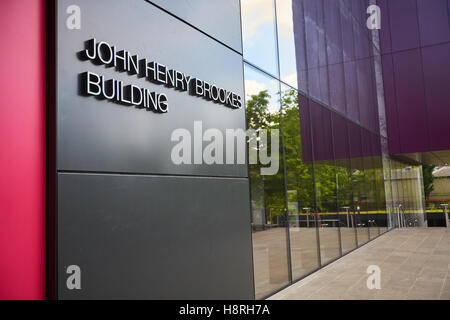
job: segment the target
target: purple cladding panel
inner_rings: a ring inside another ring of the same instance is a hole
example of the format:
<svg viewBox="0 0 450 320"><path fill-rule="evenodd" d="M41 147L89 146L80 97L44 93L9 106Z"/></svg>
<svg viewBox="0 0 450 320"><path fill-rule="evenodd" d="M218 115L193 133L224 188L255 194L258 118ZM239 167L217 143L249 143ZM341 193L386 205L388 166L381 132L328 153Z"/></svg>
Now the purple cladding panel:
<svg viewBox="0 0 450 320"><path fill-rule="evenodd" d="M337 64L343 62L342 53L342 36L341 32L340 19L339 2L332 0L324 0L325 26L325 30L327 37L327 44L328 64L331 65Z"/></svg>
<svg viewBox="0 0 450 320"><path fill-rule="evenodd" d="M335 155L336 159L344 159L349 158L349 143L348 141L347 120L339 114L332 112L333 130L333 139L335 151Z"/></svg>
<svg viewBox="0 0 450 320"><path fill-rule="evenodd" d="M363 30L361 26L355 22L354 21L353 27L354 25L354 33L353 33L355 48L355 58L358 59L362 59L370 57L371 55L369 47L369 39L367 33Z"/></svg>
<svg viewBox="0 0 450 320"><path fill-rule="evenodd" d="M430 150L435 150L450 149L450 42L446 44L424 48L422 49L424 74L426 93L426 98L428 114L428 123L430 138Z"/></svg>
<svg viewBox="0 0 450 320"><path fill-rule="evenodd" d="M382 26L379 34L380 38L380 43L381 51L383 54L392 52L391 51L391 38L390 29L391 31L389 18L388 1L390 0L378 0L377 3L380 8L381 12L381 26Z"/></svg>
<svg viewBox="0 0 450 320"><path fill-rule="evenodd" d="M420 33L421 45L424 46L450 41L450 5L448 0L417 0L418 6L418 10Z"/></svg>
<svg viewBox="0 0 450 320"><path fill-rule="evenodd" d="M292 5L293 19L294 33L295 43L296 61L297 69L298 89L307 92L307 88L306 67L306 48L304 34L305 36L305 28L303 12L303 7L299 1L293 1Z"/></svg>
<svg viewBox="0 0 450 320"><path fill-rule="evenodd" d="M345 88L344 83L345 79L344 74L344 67L342 63L330 65L328 70L329 72L330 86L330 99L331 99L330 103L332 108L344 114L346 113L345 98Z"/></svg>
<svg viewBox="0 0 450 320"><path fill-rule="evenodd" d="M416 0L398 0L392 1L388 1L389 13L390 28L392 43L392 52L419 47L419 33L416 6Z"/></svg>
<svg viewBox="0 0 450 320"><path fill-rule="evenodd" d="M314 160L317 161L323 160L323 156L325 152L323 122L322 107L314 101L310 101L311 122L312 128L312 132L313 150Z"/></svg>
<svg viewBox="0 0 450 320"><path fill-rule="evenodd" d="M360 25L364 19L363 20L363 15L365 11L365 9L363 6L363 0L351 0L351 10L353 15L357 20Z"/></svg>
<svg viewBox="0 0 450 320"><path fill-rule="evenodd" d="M372 75L371 80L371 116L369 126L370 129L378 134L380 134L380 123L378 111L378 97L376 81L375 76L375 57L371 57L373 58L370 58L370 71Z"/></svg>
<svg viewBox="0 0 450 320"><path fill-rule="evenodd" d="M375 156L380 156L382 155L381 148L381 141L380 136L377 135L372 133L371 135L372 141L372 155Z"/></svg>
<svg viewBox="0 0 450 320"><path fill-rule="evenodd" d="M383 76L389 149L390 154L425 152L450 149L450 86L450 5L448 0L377 0L382 12L382 26L380 34L382 53ZM384 13L389 10L389 17Z"/></svg>
<svg viewBox="0 0 450 320"><path fill-rule="evenodd" d="M313 130L313 143L314 161L326 161L333 160L333 147L332 142L331 119L331 112L314 101L310 101L311 113L311 123Z"/></svg>
<svg viewBox="0 0 450 320"><path fill-rule="evenodd" d="M352 122L348 122L349 137L350 147L350 152L351 158L358 158L362 156L361 134L361 127L356 124Z"/></svg>
<svg viewBox="0 0 450 320"><path fill-rule="evenodd" d="M344 63L345 85L345 91L347 106L347 117L354 121L359 122L358 96L358 88L356 72L356 64L353 60L348 62Z"/></svg>
<svg viewBox="0 0 450 320"><path fill-rule="evenodd" d="M425 105L421 58L419 49L395 53L393 56L394 74L396 92L397 108L399 122L401 153L420 152L427 151L428 147L427 116L427 111Z"/></svg>
<svg viewBox="0 0 450 320"><path fill-rule="evenodd" d="M362 153L363 157L368 157L372 156L372 140L371 135L373 134L369 131L363 128L362 128L361 132L362 142Z"/></svg>
<svg viewBox="0 0 450 320"><path fill-rule="evenodd" d="M343 36L342 39L343 51L343 55L344 61L349 61L354 60L355 55L354 54L353 31L353 22L352 18L350 14L344 10L341 10L340 15L341 13L341 31Z"/></svg>
<svg viewBox="0 0 450 320"><path fill-rule="evenodd" d="M320 129L323 131L323 135L324 143L322 150L322 154L323 160L334 160L333 149L332 127L331 116L331 111L321 106L322 110L323 122L323 127Z"/></svg>
<svg viewBox="0 0 450 320"><path fill-rule="evenodd" d="M305 162L311 162L312 160L311 127L310 114L309 110L308 99L302 95L298 93L299 108L300 124L301 132L302 154L302 160Z"/></svg>
<svg viewBox="0 0 450 320"><path fill-rule="evenodd" d="M362 60L357 60L356 63L357 68L358 90L359 107L360 117L360 122L363 127L369 127L371 121L372 113L372 109L371 105L373 101L371 98L372 82L370 70L370 59L364 59Z"/></svg>

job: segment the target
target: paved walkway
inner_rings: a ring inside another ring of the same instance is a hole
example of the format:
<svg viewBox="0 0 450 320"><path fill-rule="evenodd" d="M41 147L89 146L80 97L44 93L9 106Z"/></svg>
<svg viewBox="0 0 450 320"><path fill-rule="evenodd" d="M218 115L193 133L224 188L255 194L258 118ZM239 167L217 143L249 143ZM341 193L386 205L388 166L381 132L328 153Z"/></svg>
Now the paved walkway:
<svg viewBox="0 0 450 320"><path fill-rule="evenodd" d="M440 228L414 228L391 231L311 275L276 294L268 299L323 299L327 300L356 299L407 299L411 300L432 299L441 299L450 300L450 229ZM367 282L369 275L366 271L369 265L379 266L381 273L381 289L368 289Z"/></svg>

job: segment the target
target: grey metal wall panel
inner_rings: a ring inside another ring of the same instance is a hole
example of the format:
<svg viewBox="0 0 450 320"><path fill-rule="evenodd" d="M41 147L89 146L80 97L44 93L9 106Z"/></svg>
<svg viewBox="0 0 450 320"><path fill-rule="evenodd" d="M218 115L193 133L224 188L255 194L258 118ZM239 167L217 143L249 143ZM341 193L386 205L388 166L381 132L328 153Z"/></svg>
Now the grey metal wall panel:
<svg viewBox="0 0 450 320"><path fill-rule="evenodd" d="M176 143L171 141L171 135L174 129L185 128L192 132L195 119L203 121L203 129L216 128L225 133L225 129L245 128L245 109L232 109L180 91L154 84L142 78L79 59L76 53L84 49L84 42L94 37L100 41L106 41L120 50L124 49L143 58L147 58L232 91L244 97L243 91L242 56L144 0L120 1L116 0L76 1L62 0L58 2L57 39L57 125L58 135L57 144L58 170L153 173L244 177L248 175L246 165L174 165L170 157L172 148ZM87 71L94 72L108 79L113 78L158 92L167 94L169 102L169 113L159 114L134 107L127 107L91 97L81 96L78 92L78 75ZM81 8L81 30L66 29L67 7L73 3Z"/></svg>
<svg viewBox="0 0 450 320"><path fill-rule="evenodd" d="M241 30L240 9L240 0L179 0L175 1L159 0L148 0L170 12L196 27L222 42L239 52L242 52Z"/></svg>
<svg viewBox="0 0 450 320"><path fill-rule="evenodd" d="M250 216L248 202L248 179L208 178L117 175L71 174L59 174L58 221L59 298L66 299L253 299L252 251L249 227ZM66 267L74 264L81 268L81 290L67 290L66 285Z"/></svg>

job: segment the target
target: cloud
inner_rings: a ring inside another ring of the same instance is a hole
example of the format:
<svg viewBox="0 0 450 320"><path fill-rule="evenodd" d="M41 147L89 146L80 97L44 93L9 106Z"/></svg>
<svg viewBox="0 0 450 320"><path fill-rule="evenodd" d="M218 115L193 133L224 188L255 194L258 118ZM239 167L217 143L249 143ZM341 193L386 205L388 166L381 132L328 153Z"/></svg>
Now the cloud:
<svg viewBox="0 0 450 320"><path fill-rule="evenodd" d="M258 27L265 23L272 23L274 18L274 9L272 4L272 0L241 0L242 16L242 32L245 41L249 39L256 34Z"/></svg>
<svg viewBox="0 0 450 320"><path fill-rule="evenodd" d="M242 16L242 31L244 40L248 40L257 33L259 27L266 23L274 24L274 9L272 0L241 0ZM277 9L277 25L280 36L292 34L293 26L292 1L289 0L276 1Z"/></svg>
<svg viewBox="0 0 450 320"><path fill-rule="evenodd" d="M277 21L278 31L280 35L280 36L287 35L291 36L293 32L293 20L292 5L292 1L288 0L281 0L283 1L278 1L276 2L277 8Z"/></svg>
<svg viewBox="0 0 450 320"><path fill-rule="evenodd" d="M245 80L245 92L247 97L249 97L253 95L257 95L260 92L267 89L267 87L265 83L258 82L255 80Z"/></svg>
<svg viewBox="0 0 450 320"><path fill-rule="evenodd" d="M288 84L290 84L292 86L297 87L297 73L291 73L293 74L286 75L281 77L281 80Z"/></svg>

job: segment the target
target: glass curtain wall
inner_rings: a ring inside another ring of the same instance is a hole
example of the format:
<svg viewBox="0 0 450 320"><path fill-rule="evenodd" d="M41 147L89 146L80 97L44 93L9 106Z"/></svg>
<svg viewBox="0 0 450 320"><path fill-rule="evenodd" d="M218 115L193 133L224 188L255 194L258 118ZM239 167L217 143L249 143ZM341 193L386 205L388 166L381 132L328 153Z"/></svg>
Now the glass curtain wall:
<svg viewBox="0 0 450 320"><path fill-rule="evenodd" d="M365 25L367 0L346 1L316 0L241 0L242 27L247 127L258 133L265 129L268 133L267 143L260 146L258 137L249 137L250 148L272 152L270 133L279 130L279 169L275 175L261 174L262 164L249 164L251 201L255 286L256 298L263 298L305 276L382 233L390 225L386 211L385 171L380 140L372 53L374 44ZM393 189L392 178L388 188Z"/></svg>
<svg viewBox="0 0 450 320"><path fill-rule="evenodd" d="M288 284L290 279L288 252L288 235L286 215L285 183L283 154L282 150L267 150L271 148L271 133L275 130L281 131L281 119L280 86L278 81L250 66L246 65L244 70L246 99L246 119L247 129L253 129L259 134L265 129L267 133L267 144L256 143L260 141L248 141L260 151L264 148L269 155L273 152L278 152L280 159L280 166L278 172L273 175L261 175L262 164L249 164L249 171L251 206L251 221L253 236L253 252L256 298L261 298ZM284 147L280 143L278 148ZM250 140L258 138L254 136Z"/></svg>
<svg viewBox="0 0 450 320"><path fill-rule="evenodd" d="M413 166L391 159L390 162L390 183L392 191L392 225L395 227L420 227L426 225L424 204L423 197L423 190L422 171L420 166Z"/></svg>
<svg viewBox="0 0 450 320"><path fill-rule="evenodd" d="M300 108L307 108L307 104L299 103L299 95L297 91L288 85L281 84L281 97L283 124L283 129L286 173L286 194L288 210L288 214L290 242L290 250L292 273L292 278L294 281L311 272L319 267L316 222L316 218L314 213L315 203L315 196L313 164L309 161L304 161L304 156L303 152L304 148L310 148L309 142L310 138L308 132L303 129L301 123L310 120L306 119L300 119L300 114L304 114L304 111L300 112Z"/></svg>

